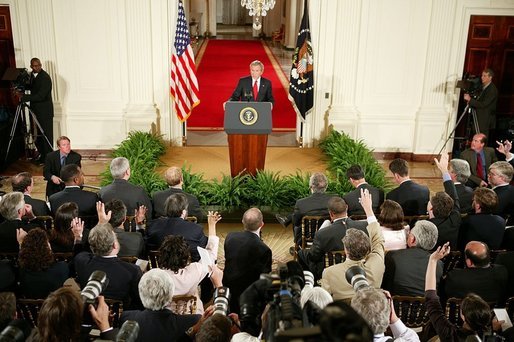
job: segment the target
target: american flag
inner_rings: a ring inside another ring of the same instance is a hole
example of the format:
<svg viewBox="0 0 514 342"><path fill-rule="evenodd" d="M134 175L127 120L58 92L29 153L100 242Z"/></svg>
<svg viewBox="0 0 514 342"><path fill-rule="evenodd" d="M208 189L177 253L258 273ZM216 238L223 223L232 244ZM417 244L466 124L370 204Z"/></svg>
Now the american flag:
<svg viewBox="0 0 514 342"><path fill-rule="evenodd" d="M191 113L192 109L200 103L199 96L199 89L196 74L196 70L193 51L190 42L190 38L187 24L184 12L184 8L181 0L179 0L178 9L177 27L175 36L174 51L171 61L171 68L170 91L174 101L175 110L179 120L183 122L187 120Z"/></svg>

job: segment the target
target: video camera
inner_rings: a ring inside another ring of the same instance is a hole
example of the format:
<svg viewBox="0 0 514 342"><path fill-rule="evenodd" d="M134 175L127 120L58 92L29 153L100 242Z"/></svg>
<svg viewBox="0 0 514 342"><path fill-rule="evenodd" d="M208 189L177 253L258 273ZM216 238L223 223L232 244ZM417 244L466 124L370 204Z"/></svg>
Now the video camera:
<svg viewBox="0 0 514 342"><path fill-rule="evenodd" d="M461 89L466 93L470 95L471 97L476 98L480 95L482 88L481 78L479 76L471 75L468 73L466 73L461 80L458 81L456 87Z"/></svg>
<svg viewBox="0 0 514 342"><path fill-rule="evenodd" d="M8 68L3 75L2 80L11 81L13 88L18 91L24 92L26 88L30 81L30 75L27 70L28 69L22 68Z"/></svg>

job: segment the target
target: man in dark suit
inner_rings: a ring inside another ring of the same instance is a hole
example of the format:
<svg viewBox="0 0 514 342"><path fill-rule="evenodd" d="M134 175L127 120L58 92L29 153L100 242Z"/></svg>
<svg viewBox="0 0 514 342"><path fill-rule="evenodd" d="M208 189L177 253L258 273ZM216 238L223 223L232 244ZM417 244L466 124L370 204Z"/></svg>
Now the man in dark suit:
<svg viewBox="0 0 514 342"><path fill-rule="evenodd" d="M427 212L427 206L429 199L430 192L428 187L415 183L410 179L409 174L408 162L402 158L397 158L390 163L389 168L393 175L394 180L399 186L388 193L386 197L387 199L392 200L400 204L406 216L415 215L425 215Z"/></svg>
<svg viewBox="0 0 514 342"><path fill-rule="evenodd" d="M411 230L407 239L407 249L403 249L390 251L385 255L385 270L382 284L382 288L389 291L393 295L416 296L424 296L426 270L430 256L430 250L434 248L438 235L437 228L432 222L425 220L419 220ZM438 260L437 271L437 282L439 282L443 272L443 263Z"/></svg>
<svg viewBox="0 0 514 342"><path fill-rule="evenodd" d="M316 279L320 279L324 268L324 254L330 251L340 251L344 249L342 239L346 234L346 230L350 228L355 228L364 231L366 234L367 221L355 221L349 218L347 212L348 205L341 197L332 197L328 202L328 211L332 224L317 231L314 238L311 248L298 251L299 258L311 271L314 275Z"/></svg>
<svg viewBox="0 0 514 342"><path fill-rule="evenodd" d="M138 231L134 232L129 232L125 231L124 226L126 219L127 211L126 207L122 201L117 199L113 199L105 204L105 212L111 212L111 216L109 222L113 228L114 232L115 232L120 246L120 250L117 256L137 256L138 258L142 258L145 245L142 234ZM136 224L137 226L145 220L145 213L142 211L138 211L135 218Z"/></svg>
<svg viewBox="0 0 514 342"><path fill-rule="evenodd" d="M62 136L57 139L58 150L51 152L46 155L44 168L43 169L43 173L44 177L47 182L46 191L46 196L48 199L51 195L60 191L65 187L60 177L61 168L65 165L75 164L81 168L81 155L71 150L71 145L70 140L67 136Z"/></svg>
<svg viewBox="0 0 514 342"><path fill-rule="evenodd" d="M480 132L486 135L489 135L489 131L494 129L496 126L496 105L498 97L498 90L492 81L494 73L491 69L487 68L483 70L481 75L482 89L479 96L475 99L468 93L464 93L464 100L468 102L468 105L476 110L476 115Z"/></svg>
<svg viewBox="0 0 514 342"><path fill-rule="evenodd" d="M195 216L200 223L203 220L204 216L198 200L195 196L184 192L182 189L183 185L183 179L182 170L179 168L174 166L167 169L164 175L164 177L169 187L168 189L156 192L153 195L153 217L157 218L165 215L165 208L164 203L169 196L176 193L181 193L185 194L188 200L188 216Z"/></svg>
<svg viewBox="0 0 514 342"><path fill-rule="evenodd" d="M148 226L147 233L145 238L146 244L148 250L157 250L166 236L171 235L181 235L188 244L191 252L191 258L194 263L200 259L197 249L198 246L204 248L207 244L208 239L203 232L202 227L195 223L186 220L187 216L188 201L185 194L178 193L169 196L165 203L166 216L151 221Z"/></svg>
<svg viewBox="0 0 514 342"><path fill-rule="evenodd" d="M274 103L274 99L272 93L272 86L271 81L262 77L261 76L264 70L264 66L262 62L256 60L250 63L250 76L240 78L237 86L229 100L230 101L243 101L266 102Z"/></svg>
<svg viewBox="0 0 514 342"><path fill-rule="evenodd" d="M501 216L493 214L493 210L497 207L498 201L498 197L492 189L484 188L477 188L474 192L473 202L475 214L471 214L464 218L459 233L459 249L463 250L467 243L471 241L481 241L488 245L489 249L499 249L502 243L506 225L505 221Z"/></svg>
<svg viewBox="0 0 514 342"><path fill-rule="evenodd" d="M356 188L342 197L348 206L348 216L357 215L364 215L364 211L361 206L359 201L360 197L360 189L367 189L372 196L373 204L373 212L378 213L381 206L384 200L384 194L383 190L374 187L367 183L364 176L364 172L360 166L361 165L352 165L346 172L347 178L348 176L350 183Z"/></svg>
<svg viewBox="0 0 514 342"><path fill-rule="evenodd" d="M122 200L126 207L128 213L134 213L142 205L146 207L147 211L147 219L150 219L153 210L151 201L145 190L140 186L128 183L131 173L130 165L128 159L123 157L117 157L112 160L110 166L110 171L114 181L111 184L101 188L99 194L101 200L105 203L115 198Z"/></svg>
<svg viewBox="0 0 514 342"><path fill-rule="evenodd" d="M455 186L448 170L448 154L444 151L439 162L435 157L434 161L442 174L445 192L437 192L430 200L428 206L429 221L433 223L437 226L438 232L437 244L433 248L444 245L446 242L450 242L450 246L452 250L457 249L458 243L458 235L462 220L460 210L460 203Z"/></svg>
<svg viewBox="0 0 514 342"><path fill-rule="evenodd" d="M40 154L38 162L44 162L47 154L52 151L52 146L48 143L53 144L53 115L54 117L53 105L51 93L52 89L52 81L48 73L42 69L42 64L38 58L31 58L31 67L32 71L29 84L27 87L31 94L24 94L18 93L21 98L21 102L30 102L30 107L40 124L43 131L38 133L42 133L36 139L35 144Z"/></svg>
<svg viewBox="0 0 514 342"><path fill-rule="evenodd" d="M465 185L467 182L471 174L470 167L468 162L462 159L455 159L450 160L449 165L449 173L452 180L455 186L457 194L459 199L460 209L461 214L466 214L472 212L472 208L473 190L471 187Z"/></svg>
<svg viewBox="0 0 514 342"><path fill-rule="evenodd" d="M448 273L445 279L444 289L445 297L448 298L452 297L463 298L469 293L474 293L478 295L487 302L495 302L501 305L504 303L508 279L508 274L507 269L503 266L490 263L489 249L486 244L479 241L470 241L465 248L465 262L466 268L462 269L454 269Z"/></svg>
<svg viewBox="0 0 514 342"><path fill-rule="evenodd" d="M486 181L487 177L487 171L492 163L496 162L497 160L496 154L494 149L490 147L485 147L487 140L487 136L481 133L474 135L471 143L471 147L465 150L461 154L461 158L469 162L471 174L467 183L467 185L473 188L480 186L481 187L487 187L488 185Z"/></svg>
<svg viewBox="0 0 514 342"><path fill-rule="evenodd" d="M508 220L507 225L514 225L514 186L510 185L514 172L514 167L505 161L499 161L494 163L489 167L488 178L489 183L498 196L498 205L494 211L494 213L499 215Z"/></svg>
<svg viewBox="0 0 514 342"><path fill-rule="evenodd" d="M60 176L66 187L61 191L50 196L49 201L53 216L54 216L58 208L63 204L67 202L73 202L77 204L79 211L79 216L96 216L96 203L98 200L97 194L92 192L86 191L81 189L84 183L84 175L80 167L74 164L66 165L62 168Z"/></svg>
<svg viewBox="0 0 514 342"><path fill-rule="evenodd" d="M34 181L31 173L27 172L21 172L11 178L11 182L13 190L20 192L24 194L24 200L26 204L30 204L32 208L32 212L37 216L43 216L50 215L50 211L48 206L46 202L42 200L33 198L31 196L32 191L34 187Z"/></svg>
<svg viewBox="0 0 514 342"><path fill-rule="evenodd" d="M24 202L23 194L19 192L11 192L3 196L0 202L0 213L5 220L0 225L0 252L19 252L19 244L16 236L20 235L25 236L29 230L34 227L29 222L35 218L31 210L31 206Z"/></svg>
<svg viewBox="0 0 514 342"><path fill-rule="evenodd" d="M251 208L244 213L242 221L244 229L242 232L232 232L227 235L224 245L225 259L225 264L223 280L223 285L230 288L231 294L230 307L232 313L239 313L239 298L242 292L250 285L258 279L261 273L267 273L271 272L272 258L272 250L260 239L260 233L264 224L262 214L260 210L256 208Z"/></svg>
<svg viewBox="0 0 514 342"><path fill-rule="evenodd" d="M122 260L117 257L119 250L119 244L110 224L105 224L99 224L91 230L88 240L93 254L86 252L81 252L76 255L74 259L74 263L79 283L82 289L86 285L90 276L94 271L99 270L105 272L109 281L108 286L101 292L105 297L124 301L124 307L141 308L141 303L138 291L138 286L142 273L141 269L134 264L129 263Z"/></svg>

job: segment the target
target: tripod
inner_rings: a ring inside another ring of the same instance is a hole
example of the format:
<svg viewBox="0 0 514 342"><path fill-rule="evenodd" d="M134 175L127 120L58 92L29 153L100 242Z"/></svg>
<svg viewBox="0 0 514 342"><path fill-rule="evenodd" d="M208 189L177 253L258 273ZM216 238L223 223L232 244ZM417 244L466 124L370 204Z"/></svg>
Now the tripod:
<svg viewBox="0 0 514 342"><path fill-rule="evenodd" d="M474 129L477 134L480 133L478 122L477 118L476 109L472 107L468 103L461 114L460 115L453 129L450 133L440 150L438 154L439 155L441 155L442 151L445 149L446 145L450 139L455 139L454 135L456 130L460 123L466 115L466 114L470 114L471 116L472 124Z"/></svg>
<svg viewBox="0 0 514 342"><path fill-rule="evenodd" d="M5 159L6 163L8 157L11 145L13 141L16 130L17 125L20 120L23 124L26 124L24 114L25 114L23 109L26 108L29 114L33 121L36 125L36 140L38 135L37 130L38 128L42 135L52 150L53 147L45 133L36 116L34 113L26 103L21 102L17 107L16 110L12 128L11 127L10 138L7 149ZM24 143L26 144L31 133L27 129L25 125L24 134Z"/></svg>

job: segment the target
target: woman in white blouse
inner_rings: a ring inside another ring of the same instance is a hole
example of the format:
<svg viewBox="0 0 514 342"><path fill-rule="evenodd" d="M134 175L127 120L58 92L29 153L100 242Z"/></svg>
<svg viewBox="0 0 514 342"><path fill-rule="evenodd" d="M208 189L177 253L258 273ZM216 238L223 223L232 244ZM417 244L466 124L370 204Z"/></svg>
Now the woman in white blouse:
<svg viewBox="0 0 514 342"><path fill-rule="evenodd" d="M405 249L407 245L407 237L410 230L409 225L406 225L404 221L404 215L402 207L397 202L390 200L385 200L381 207L378 220L381 225L381 227L385 241L385 251L401 249Z"/></svg>

